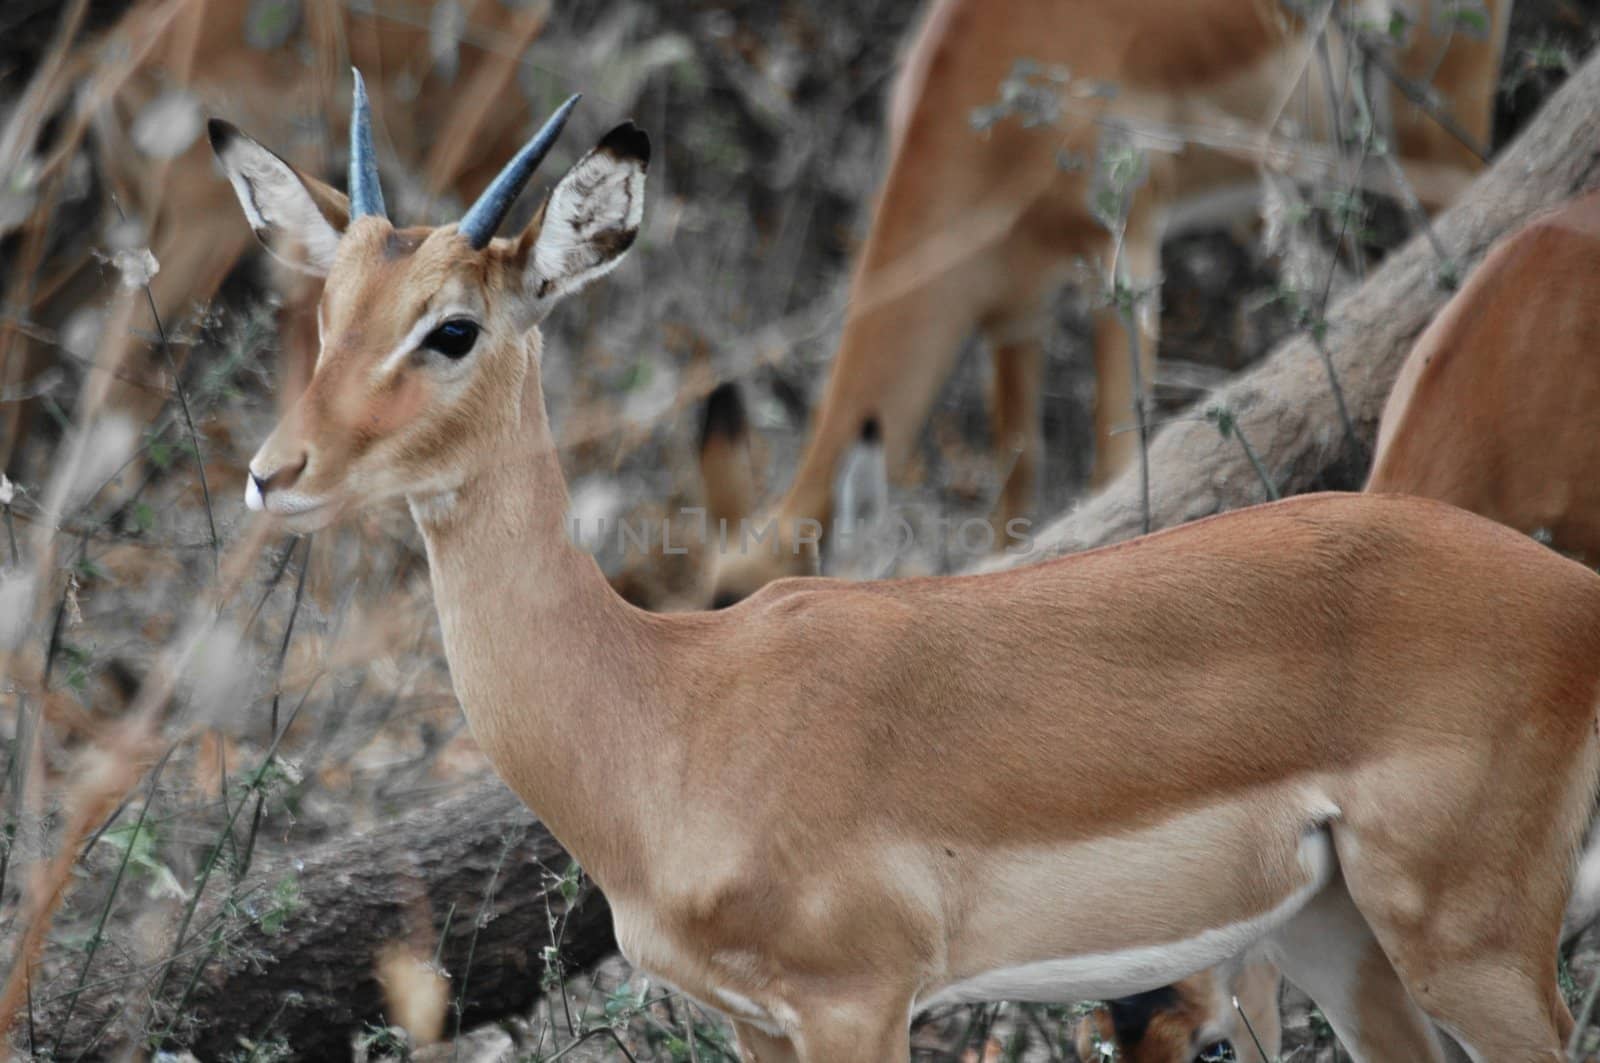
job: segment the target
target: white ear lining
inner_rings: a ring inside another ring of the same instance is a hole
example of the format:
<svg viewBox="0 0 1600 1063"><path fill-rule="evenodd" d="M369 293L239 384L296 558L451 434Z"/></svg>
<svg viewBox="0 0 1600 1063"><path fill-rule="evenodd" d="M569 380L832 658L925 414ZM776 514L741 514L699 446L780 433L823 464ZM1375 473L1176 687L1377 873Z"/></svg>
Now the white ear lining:
<svg viewBox="0 0 1600 1063"><path fill-rule="evenodd" d="M250 225L274 257L299 270L324 277L331 268L341 235L323 216L300 179L288 164L263 146L236 131L217 149L218 159L233 188ZM287 239L298 243L303 250L303 261L284 254L276 245Z"/></svg>
<svg viewBox="0 0 1600 1063"><path fill-rule="evenodd" d="M545 301L559 298L606 274L622 260L637 234L643 216L645 170L637 159L620 158L608 151L598 150L587 153L557 185L545 210L544 221L533 250L529 280L536 296Z"/></svg>

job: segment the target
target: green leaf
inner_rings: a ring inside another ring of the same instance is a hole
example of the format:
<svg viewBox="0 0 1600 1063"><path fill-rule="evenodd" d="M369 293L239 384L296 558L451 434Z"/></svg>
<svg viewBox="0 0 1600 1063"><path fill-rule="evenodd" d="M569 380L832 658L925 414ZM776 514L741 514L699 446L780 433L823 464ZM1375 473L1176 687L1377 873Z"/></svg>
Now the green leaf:
<svg viewBox="0 0 1600 1063"><path fill-rule="evenodd" d="M1490 27L1489 17L1486 8L1480 4L1457 4L1448 9L1447 18L1455 24L1457 28L1467 31L1476 36L1486 35Z"/></svg>
<svg viewBox="0 0 1600 1063"><path fill-rule="evenodd" d="M559 891L564 901L570 905L575 901L579 893L581 885L582 869L574 863L565 872L558 886Z"/></svg>
<svg viewBox="0 0 1600 1063"><path fill-rule="evenodd" d="M1214 405L1205 410L1205 418L1216 425L1220 435L1224 438L1230 437L1234 429L1235 423L1235 414L1225 406Z"/></svg>
<svg viewBox="0 0 1600 1063"><path fill-rule="evenodd" d="M287 875L275 884L267 907L258 920L258 924L263 933L269 936L275 936L282 931L290 916L302 906L301 892L298 881L293 875Z"/></svg>
<svg viewBox="0 0 1600 1063"><path fill-rule="evenodd" d="M154 857L156 838L153 827L148 821L114 827L102 833L100 840L109 845L119 854L128 853L130 863L145 866L155 862Z"/></svg>
<svg viewBox="0 0 1600 1063"><path fill-rule="evenodd" d="M171 464L173 455L170 445L158 439L151 439L147 446L147 454L152 464L161 469L167 469Z"/></svg>
<svg viewBox="0 0 1600 1063"><path fill-rule="evenodd" d="M628 368L624 377L622 386L625 391L635 391L646 387L650 384L653 374L653 367L649 361L641 359Z"/></svg>

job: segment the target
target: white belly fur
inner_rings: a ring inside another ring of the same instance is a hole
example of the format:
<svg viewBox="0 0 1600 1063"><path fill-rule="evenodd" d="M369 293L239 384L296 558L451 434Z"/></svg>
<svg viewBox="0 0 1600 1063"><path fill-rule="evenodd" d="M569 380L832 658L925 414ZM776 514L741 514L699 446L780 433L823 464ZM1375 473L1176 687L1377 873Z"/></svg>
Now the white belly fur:
<svg viewBox="0 0 1600 1063"><path fill-rule="evenodd" d="M960 1003L996 1001L1065 1002L1105 999L1146 991L1175 981L1245 951L1251 945L1288 921L1331 880L1337 863L1327 830L1318 830L1302 836L1297 854L1310 879L1274 908L1258 916L1207 931L1185 940L1106 953L1076 955L994 970L939 989L918 1001L918 1008Z"/></svg>

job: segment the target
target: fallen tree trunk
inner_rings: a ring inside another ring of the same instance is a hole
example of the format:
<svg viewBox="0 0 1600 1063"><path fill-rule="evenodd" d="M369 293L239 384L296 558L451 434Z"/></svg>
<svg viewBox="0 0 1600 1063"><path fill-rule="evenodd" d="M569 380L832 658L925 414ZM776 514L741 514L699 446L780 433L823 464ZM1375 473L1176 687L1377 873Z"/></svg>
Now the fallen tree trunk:
<svg viewBox="0 0 1600 1063"><path fill-rule="evenodd" d="M1286 495L1322 488L1358 488L1365 474L1383 403L1414 340L1451 293L1444 279L1452 270L1459 278L1474 269L1491 243L1538 213L1600 183L1600 56L1593 55L1546 104L1532 123L1452 209L1434 221L1433 234L1449 259L1444 263L1426 236L1418 235L1330 310L1324 349L1343 394L1356 439L1347 434L1321 353L1311 338L1302 336L1283 342L1260 365L1195 404L1188 414L1156 433L1149 448L1149 526L1153 530L1266 500L1268 492L1238 435L1254 452L1277 494ZM1037 532L1033 551L995 559L991 567L1009 567L1130 538L1142 532L1145 509L1137 466L1069 514ZM1233 420L1236 434L1227 438L1204 415L1208 407L1223 410ZM1552 277L1551 283L1590 283L1590 279ZM1537 351L1529 351L1529 372L1537 372Z"/></svg>
<svg viewBox="0 0 1600 1063"><path fill-rule="evenodd" d="M467 977L465 1024L528 1011L540 990L542 949L550 943L546 911L565 911L564 898L551 892L552 877L566 866L565 854L508 790L489 781L442 805L393 821L376 832L322 844L296 866L302 904L277 936L252 928L229 949L235 961L212 964L188 1008L199 1022L193 1046L204 1059L231 1052L269 1026L288 1032L295 1052L310 1059L345 1055L352 1034L383 1014L374 958L386 943L414 938L418 911L426 911L435 940L452 905L456 911L441 962L456 980ZM1309 338L1290 339L1255 369L1196 405L1196 419L1173 423L1157 434L1150 449L1150 524L1157 529L1263 500L1266 490L1240 442L1197 417L1208 405L1228 410L1280 494L1359 482L1387 391L1412 342L1449 294L1438 254L1419 236L1331 311L1326 346L1358 439L1348 439L1321 355ZM1458 206L1437 221L1434 234L1462 275L1475 266L1491 242L1540 211L1600 182L1600 59L1599 55L1584 65ZM1135 469L1035 538L1042 551L1071 552L1131 537L1140 532L1144 513ZM599 893L585 888L565 924L561 954L570 971L592 962L614 949L609 911ZM102 1033L121 1002L85 996L63 1038L61 1052L73 1057L93 1039L119 1044ZM281 866L255 876L266 890L288 872ZM491 879L496 883L483 920L476 918Z"/></svg>
<svg viewBox="0 0 1600 1063"><path fill-rule="evenodd" d="M299 896L287 906L281 928L270 934L257 919L233 923L226 947L206 965L173 1039L207 1060L243 1052L242 1041L283 1036L297 1059L348 1059L352 1039L365 1025L384 1023L385 1003L376 963L385 947L402 942L430 959L449 918L449 932L439 953L451 1001L467 985L462 1028L531 1009L543 990L544 947L556 943L563 968L570 974L615 951L609 906L593 885L562 882L571 859L504 785L490 779L453 798L352 836L337 837L254 873L237 895L258 912L287 880L295 884ZM138 1043L144 1003L131 987L148 982L148 974L117 970L115 957L95 970L103 989L83 994L65 1031L58 1028L66 1002L44 1008L36 1023L44 1047L60 1032L59 1058L75 1058ZM172 1000L192 974L192 962L174 969L165 998Z"/></svg>

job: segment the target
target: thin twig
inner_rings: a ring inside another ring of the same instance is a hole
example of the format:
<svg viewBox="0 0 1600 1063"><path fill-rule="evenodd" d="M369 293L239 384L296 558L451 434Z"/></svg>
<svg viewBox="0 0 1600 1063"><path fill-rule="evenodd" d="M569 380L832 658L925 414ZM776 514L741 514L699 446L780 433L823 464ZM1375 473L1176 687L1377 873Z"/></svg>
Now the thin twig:
<svg viewBox="0 0 1600 1063"><path fill-rule="evenodd" d="M1217 405L1208 408L1205 412L1205 418L1215 424L1219 432L1225 439L1231 437L1236 438L1263 486L1269 501L1275 501L1280 498L1280 494L1260 460L1246 438L1235 414L1225 406Z"/></svg>
<svg viewBox="0 0 1600 1063"><path fill-rule="evenodd" d="M1359 33L1349 34L1365 58L1369 61L1409 100L1421 108L1465 148L1486 164L1489 160L1489 153L1450 113L1439 107L1431 92L1427 88L1412 81L1400 72L1380 49L1376 48Z"/></svg>
<svg viewBox="0 0 1600 1063"><path fill-rule="evenodd" d="M1111 279L1114 310L1122 322L1128 338L1135 425L1138 436L1142 534L1148 534L1152 527L1149 463L1149 429L1143 378L1142 355L1136 312L1137 296L1128 277L1123 252L1131 195L1124 192L1122 212L1116 227Z"/></svg>
<svg viewBox="0 0 1600 1063"><path fill-rule="evenodd" d="M125 845L107 897L88 940L85 956L72 989L69 993L64 1014L60 1017L58 1032L51 1048L52 1054L59 1054L61 1045L95 957L103 940L104 929L113 909L121 884L149 812L155 801L157 786L162 772L177 746L174 742L152 769L144 804L134 825L128 843Z"/></svg>
<svg viewBox="0 0 1600 1063"><path fill-rule="evenodd" d="M1251 1038L1262 1060L1270 1061L1271 1057L1267 1053L1248 1016L1240 1004L1236 994L1232 998L1232 1003Z"/></svg>
<svg viewBox="0 0 1600 1063"><path fill-rule="evenodd" d="M201 489L211 542L213 558L213 578L220 578L220 545L203 457L186 390L169 342L164 324L160 316L150 283L147 277L141 284L159 337L159 346L172 375L174 392L178 398L189 436ZM111 198L120 219L126 221L126 215L114 193Z"/></svg>
<svg viewBox="0 0 1600 1063"><path fill-rule="evenodd" d="M247 801L248 794L260 787L268 769L274 763L280 743L309 698L319 676L313 680L262 757L238 804L230 813L216 842L208 852L174 938L174 950L163 965L161 975L151 996L145 1024L149 1025L162 992L169 978L178 951L182 949L188 930L201 898L223 850L222 839L232 828Z"/></svg>
<svg viewBox="0 0 1600 1063"><path fill-rule="evenodd" d="M469 980L479 934L487 916L499 875L512 848L520 839L520 832L511 832L504 836L501 850L474 921L474 926L455 1004L455 1027L453 1035L452 1060L458 1057L464 1009Z"/></svg>
<svg viewBox="0 0 1600 1063"><path fill-rule="evenodd" d="M1322 362L1346 438L1352 449L1352 456L1359 461L1364 457L1365 447L1355 428L1331 355L1324 341L1320 323L1308 327L1305 331Z"/></svg>

